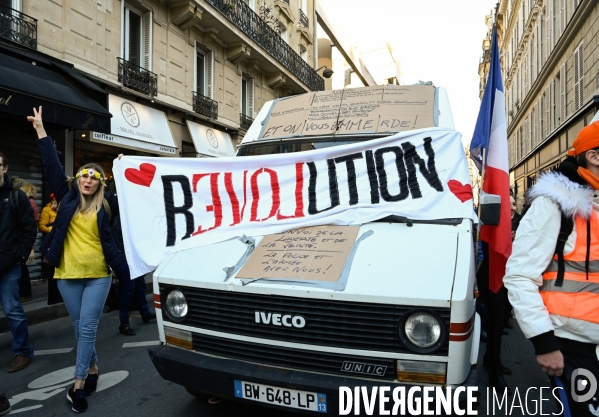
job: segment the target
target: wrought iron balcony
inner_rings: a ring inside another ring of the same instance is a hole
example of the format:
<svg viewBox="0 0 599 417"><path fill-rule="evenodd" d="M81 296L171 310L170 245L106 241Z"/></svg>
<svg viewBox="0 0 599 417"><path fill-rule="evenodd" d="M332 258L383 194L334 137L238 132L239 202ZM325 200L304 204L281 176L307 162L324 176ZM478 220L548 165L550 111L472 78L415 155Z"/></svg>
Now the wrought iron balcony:
<svg viewBox="0 0 599 417"><path fill-rule="evenodd" d="M123 86L140 92L149 96L157 96L157 75L154 73L127 61L122 58L117 57L118 65L118 80Z"/></svg>
<svg viewBox="0 0 599 417"><path fill-rule="evenodd" d="M194 112L205 116L211 119L218 119L218 102L200 94L192 90L193 98L193 108Z"/></svg>
<svg viewBox="0 0 599 417"><path fill-rule="evenodd" d="M32 49L37 49L37 20L14 9L1 5L0 6L0 37L17 43Z"/></svg>
<svg viewBox="0 0 599 417"><path fill-rule="evenodd" d="M324 90L324 81L308 63L302 59L300 55L293 50L271 27L242 0L205 0L209 3L248 36L256 42L262 47L313 91L319 91Z"/></svg>
<svg viewBox="0 0 599 417"><path fill-rule="evenodd" d="M300 22L304 27L309 28L309 20L305 13L300 9L299 8L299 13L300 19L299 17Z"/></svg>
<svg viewBox="0 0 599 417"><path fill-rule="evenodd" d="M247 131L250 127L254 120L254 119L242 113L240 113L240 128Z"/></svg>

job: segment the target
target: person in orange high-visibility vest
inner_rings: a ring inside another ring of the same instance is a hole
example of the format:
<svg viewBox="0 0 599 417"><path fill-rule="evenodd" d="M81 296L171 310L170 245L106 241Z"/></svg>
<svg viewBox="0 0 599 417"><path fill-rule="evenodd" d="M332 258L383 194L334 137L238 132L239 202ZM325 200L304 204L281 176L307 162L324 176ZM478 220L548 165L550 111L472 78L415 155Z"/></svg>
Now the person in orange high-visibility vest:
<svg viewBox="0 0 599 417"><path fill-rule="evenodd" d="M507 263L504 283L519 324L525 335L533 343L538 363L543 371L548 373L554 386L559 388L559 401L564 407L564 416L596 416L599 409L598 393L599 365L599 216L599 120L582 129L568 152L568 158L554 171L542 174L536 183L528 192L528 199L532 204L520 222L513 245L512 254Z"/></svg>

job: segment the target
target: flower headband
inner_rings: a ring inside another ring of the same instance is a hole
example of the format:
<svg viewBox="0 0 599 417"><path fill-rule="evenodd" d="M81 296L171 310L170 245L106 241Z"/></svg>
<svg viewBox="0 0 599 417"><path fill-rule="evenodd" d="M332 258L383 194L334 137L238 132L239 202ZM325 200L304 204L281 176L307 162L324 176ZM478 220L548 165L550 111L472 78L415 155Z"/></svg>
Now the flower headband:
<svg viewBox="0 0 599 417"><path fill-rule="evenodd" d="M102 185L105 185L105 178L97 171L92 170L94 169L90 169L84 168L76 174L76 178L78 178L82 176L92 176L100 181Z"/></svg>

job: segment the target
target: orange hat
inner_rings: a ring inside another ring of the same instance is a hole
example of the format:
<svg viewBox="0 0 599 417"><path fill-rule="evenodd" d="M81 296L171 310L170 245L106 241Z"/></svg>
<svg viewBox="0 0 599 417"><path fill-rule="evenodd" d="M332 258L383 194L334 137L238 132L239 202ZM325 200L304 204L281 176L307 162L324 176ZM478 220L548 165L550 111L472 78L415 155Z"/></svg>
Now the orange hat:
<svg viewBox="0 0 599 417"><path fill-rule="evenodd" d="M568 151L568 156L577 156L584 152L594 149L599 147L599 121L595 121L582 129L574 141L572 147Z"/></svg>

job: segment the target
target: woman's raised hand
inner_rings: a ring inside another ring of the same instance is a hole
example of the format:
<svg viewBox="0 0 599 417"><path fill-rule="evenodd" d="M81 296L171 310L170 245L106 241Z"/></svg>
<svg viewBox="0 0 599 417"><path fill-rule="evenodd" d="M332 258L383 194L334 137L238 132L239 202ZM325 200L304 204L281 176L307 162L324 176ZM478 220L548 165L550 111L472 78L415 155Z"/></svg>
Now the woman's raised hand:
<svg viewBox="0 0 599 417"><path fill-rule="evenodd" d="M31 122L38 135L38 138L41 139L47 136L47 135L43 126L42 117L42 106L39 106L39 110L36 110L36 108L33 108L33 110L34 116L27 116L27 120Z"/></svg>

